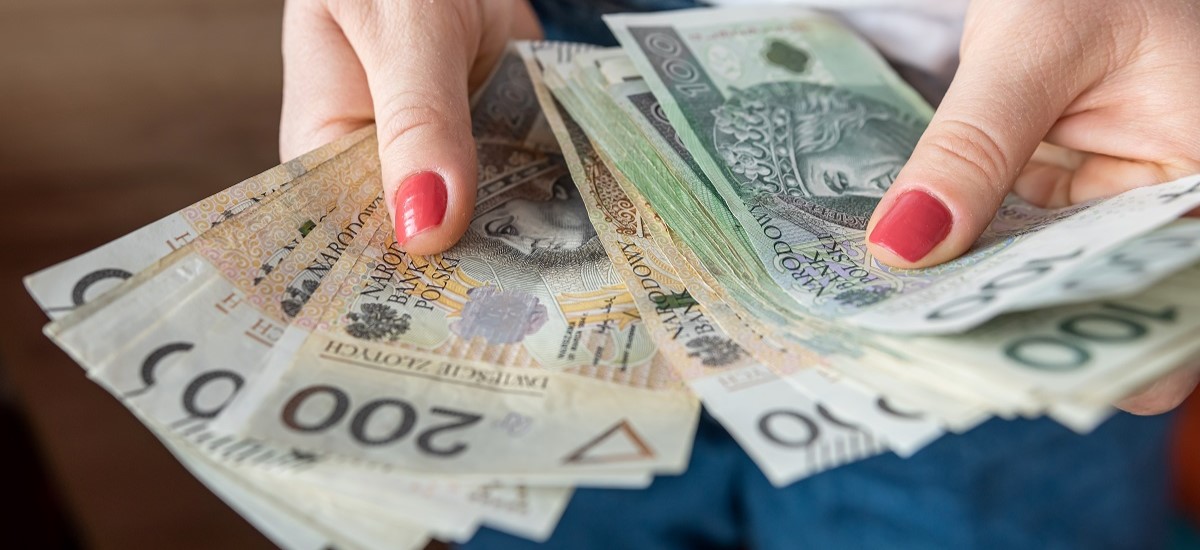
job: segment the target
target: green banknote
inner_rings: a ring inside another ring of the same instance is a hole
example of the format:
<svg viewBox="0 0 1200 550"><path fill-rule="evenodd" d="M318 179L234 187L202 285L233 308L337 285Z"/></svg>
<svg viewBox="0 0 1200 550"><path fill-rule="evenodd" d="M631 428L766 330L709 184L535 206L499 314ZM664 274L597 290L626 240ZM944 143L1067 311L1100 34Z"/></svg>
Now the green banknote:
<svg viewBox="0 0 1200 550"><path fill-rule="evenodd" d="M590 217L618 273L624 278L643 318L670 363L705 404L756 461L773 484L782 485L832 467L872 455L890 447L903 452L901 441L909 433L921 431L926 441L940 433L935 424L921 418L890 416L890 423L879 418L888 414L874 405L878 396L843 391L839 395L869 406L877 416L856 414L849 422L842 413L844 400L835 405L804 393L759 362L737 344L709 317L709 309L692 297L690 289L705 286L674 267L683 263L682 253L669 242L668 231L621 170L630 164L628 157L616 162L617 151L601 151L541 83L543 66L557 72L568 68L558 43L531 43L520 45L529 62L542 104L589 210ZM627 122L619 117L598 119L597 103L585 106L560 87L555 92L567 98L579 116L588 118L590 127L598 128L602 119L618 130ZM573 56L577 66L586 70L610 53L593 49ZM614 217L602 206L606 203L635 204L640 217ZM604 76L605 81L623 81L621 73ZM611 142L614 132L596 129ZM623 134L627 139L638 134L631 127Z"/></svg>
<svg viewBox="0 0 1200 550"><path fill-rule="evenodd" d="M897 270L881 264L866 252L864 230L874 207L900 171L929 118L930 109L863 40L831 18L803 10L772 9L748 11L701 10L667 14L611 16L609 24L660 103L662 110L753 246L758 261L793 301L787 309L880 331L911 333L955 333L973 327L1004 311L1029 305L1022 297L1054 283L1079 266L1130 239L1165 224L1200 203L1200 178L1188 178L1069 209L1043 210L1014 199L1007 202L969 255L933 270Z"/></svg>

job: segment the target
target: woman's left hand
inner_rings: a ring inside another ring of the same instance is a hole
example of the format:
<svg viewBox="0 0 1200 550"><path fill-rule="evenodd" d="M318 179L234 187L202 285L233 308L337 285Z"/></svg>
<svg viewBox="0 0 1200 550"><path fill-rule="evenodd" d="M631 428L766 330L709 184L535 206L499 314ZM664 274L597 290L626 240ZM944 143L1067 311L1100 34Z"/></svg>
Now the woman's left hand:
<svg viewBox="0 0 1200 550"><path fill-rule="evenodd" d="M1171 181L1200 171L1200 4L1195 0L1089 1L1083 0L973 0L968 10L960 53L962 61L948 92L908 162L876 210L868 227L868 250L883 263L902 268L928 267L952 260L967 251L991 221L1005 196L1012 192L1039 206L1059 207L1116 194L1137 187ZM1200 368L1177 371L1121 404L1133 413L1159 413L1173 408L1191 392L1200 376ZM1043 141L1059 146L1057 160L1030 160Z"/></svg>

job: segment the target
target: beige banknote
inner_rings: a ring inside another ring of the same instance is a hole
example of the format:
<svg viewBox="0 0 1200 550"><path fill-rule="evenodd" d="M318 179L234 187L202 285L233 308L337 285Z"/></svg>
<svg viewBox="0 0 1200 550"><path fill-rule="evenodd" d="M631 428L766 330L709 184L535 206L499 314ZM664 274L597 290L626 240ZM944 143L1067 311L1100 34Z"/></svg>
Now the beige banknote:
<svg viewBox="0 0 1200 550"><path fill-rule="evenodd" d="M382 477L361 469L311 464L316 457L279 451L252 441L212 432L210 423L233 391L254 375L255 358L270 348L279 331L300 308L370 214L380 209L373 140L326 165L322 183L309 190L299 185L269 212L261 211L240 231L209 232L144 283L141 290L89 322L94 327L106 327L105 316L122 319L126 336L107 340L126 343L101 350L89 344L104 332L78 332L75 345L108 368L99 368L97 378L128 398L133 407L153 413L154 418L215 453L264 466L307 469L310 481L331 490L339 488L331 479L347 485L344 492L380 496L389 510L410 509L439 534L462 539L479 519L537 539L548 535L569 491L559 489L523 490L518 507L494 497L505 489L472 483L444 483L435 491L413 491L413 480L393 471ZM493 138L481 143L481 159L495 158L497 163L480 165L491 187L480 190L485 198L490 189L504 189L513 172L537 173L546 169L540 158L508 154ZM144 357L141 370L127 368L130 361L112 361L119 357ZM398 504L396 496L419 494L418 500ZM437 526L438 516L467 522ZM502 157L488 153L500 149ZM199 368L180 368L188 363Z"/></svg>
<svg viewBox="0 0 1200 550"><path fill-rule="evenodd" d="M699 406L658 354L621 279L615 275L560 155L509 145L508 155L545 168L481 177L481 188L503 178L510 185L500 193L480 196L470 229L459 245L442 255L423 259L405 254L385 227L357 260L336 275L342 286L317 291L335 295L320 308L305 309L289 343L295 356L276 353L277 378L246 402L259 410L244 413L246 432L308 448L319 443L333 452L431 472L494 472L523 478L554 474L568 477L612 473L681 471L685 463ZM533 110L508 109L515 124L526 124L524 118L543 120L532 92L520 96ZM327 421L310 430L311 415L327 414ZM519 58L516 65L529 85Z"/></svg>
<svg viewBox="0 0 1200 550"><path fill-rule="evenodd" d="M171 251L180 247L212 227L254 210L287 188L299 177L365 138L370 132L359 132L258 175L104 246L30 276L26 281L29 291L52 318L60 318L106 292ZM286 494L296 490L275 483L265 490L246 487L241 479L227 468L206 463L198 450L163 432L159 438L206 485L274 540L287 547L321 547L332 544L355 547L340 532L371 520L328 523L307 519L301 510L272 498L272 494ZM364 533L379 529L364 524ZM412 532L423 537L424 529ZM405 539L396 531L398 541Z"/></svg>
<svg viewBox="0 0 1200 550"><path fill-rule="evenodd" d="M698 407L657 355L623 286L615 280L582 211L576 213L565 172L554 178L535 177L509 192L507 208L559 201L553 221L585 225L583 242L568 235L554 244L570 248L567 255L544 254L555 249L534 250L547 261L541 271L513 270L513 245L478 235L472 251L470 236L446 254L425 258L408 256L396 244L389 226L382 225L354 263L339 264L330 279L342 284L320 288L281 341L268 377L240 399L248 406L241 423L255 436L305 448L319 446L338 454L397 465L413 471L487 473L525 479L547 472L587 479L588 472L679 471L686 462ZM510 213L498 212L490 219L509 224ZM596 246L596 253L579 250L580 246Z"/></svg>
<svg viewBox="0 0 1200 550"><path fill-rule="evenodd" d="M281 470L320 470L311 458L280 450L265 449L251 441L213 438L196 428L221 408L209 386L228 393L227 384L237 381L239 361L225 361L233 370L214 365L187 373L185 360L204 353L204 341L189 337L215 323L189 307L191 294L186 283L178 287L161 283L179 280L186 270L180 270L179 260L194 256L196 245L210 240L239 241L259 252L258 257L265 260L282 250L294 250L302 226L329 213L325 205L298 205L294 202L326 196L335 203L339 198L332 188L299 184L262 209L265 216L255 216L253 237L238 230L241 220L233 220L199 238L168 257L155 271L166 278L138 274L129 284L80 309L81 318L68 317L62 324L84 332L66 332L64 343L79 338L104 341L99 348L66 344L91 370L90 374L115 392L149 424L177 443L187 436L192 450L203 449L206 456L227 459L229 463L246 466L234 478L244 484L251 473L250 465ZM147 325L139 325L121 312L131 308L157 310L149 314ZM305 515L315 514L316 498L286 500ZM259 272L263 263L244 258L238 264L249 279ZM382 508L375 510L379 525L387 525L389 519L405 525L401 518ZM264 224L262 219L283 213L296 216L282 224ZM257 488L259 493L269 495L279 491L279 480ZM194 375L189 384L181 387L170 379L184 373ZM237 349L237 342L228 342L216 349ZM360 151L373 151L374 144L362 144ZM363 185L361 189L377 195L378 189ZM210 286L215 279L200 279L201 286ZM164 296L155 296L150 290L168 291ZM181 311L172 324L170 312ZM98 307L112 296L109 307ZM236 359L253 359L242 352ZM322 176L325 171L316 171L311 175ZM347 507L354 502L340 499ZM366 525L361 532L372 532ZM302 488L304 483L289 485Z"/></svg>
<svg viewBox="0 0 1200 550"><path fill-rule="evenodd" d="M32 274L25 279L26 288L51 319L60 318L93 298L102 294L213 227L240 215L253 212L255 208L289 186L299 177L373 134L372 128L365 128L248 179L93 250Z"/></svg>

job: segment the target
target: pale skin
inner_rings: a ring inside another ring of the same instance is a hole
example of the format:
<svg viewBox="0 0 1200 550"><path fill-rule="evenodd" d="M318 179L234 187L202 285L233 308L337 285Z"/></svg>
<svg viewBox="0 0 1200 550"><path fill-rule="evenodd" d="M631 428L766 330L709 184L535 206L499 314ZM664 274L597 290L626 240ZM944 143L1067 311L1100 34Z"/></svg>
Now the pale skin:
<svg viewBox="0 0 1200 550"><path fill-rule="evenodd" d="M926 267L952 260L967 250L991 219L1009 191L1042 206L1063 206L1200 173L1200 22L1200 3L1192 0L1091 1L1087 0L973 0L967 13L959 67L949 91L907 163L875 212L867 234L904 191L920 190L938 199L950 211L953 223L945 238L920 260L911 261L876 243L867 243L871 253L885 263L906 268ZM287 160L361 127L377 123L385 200L394 218L393 196L409 174L437 172L446 184L446 214L440 225L407 239L405 248L416 255L443 252L460 238L470 223L477 183L475 149L470 130L468 94L485 79L508 40L540 38L541 29L527 0L288 0L284 16L284 85L280 145L281 157ZM1199 365L1176 371L1121 402L1119 407L1137 414L1157 414L1176 408L1200 382Z"/></svg>

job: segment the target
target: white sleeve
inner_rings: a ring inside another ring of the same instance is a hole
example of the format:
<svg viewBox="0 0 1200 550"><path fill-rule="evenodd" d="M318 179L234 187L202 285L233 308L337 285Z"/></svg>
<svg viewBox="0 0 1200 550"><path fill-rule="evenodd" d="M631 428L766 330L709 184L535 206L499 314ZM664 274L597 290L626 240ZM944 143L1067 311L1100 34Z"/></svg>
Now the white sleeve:
<svg viewBox="0 0 1200 550"><path fill-rule="evenodd" d="M969 0L707 0L712 5L731 6L760 4L787 4L820 9L838 14L851 26L868 39L889 59L915 68L932 76L948 81L957 66L958 50L962 32L962 23Z"/></svg>

